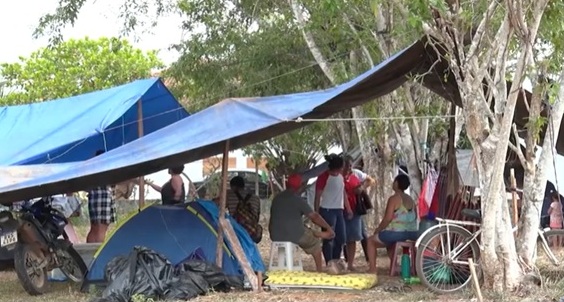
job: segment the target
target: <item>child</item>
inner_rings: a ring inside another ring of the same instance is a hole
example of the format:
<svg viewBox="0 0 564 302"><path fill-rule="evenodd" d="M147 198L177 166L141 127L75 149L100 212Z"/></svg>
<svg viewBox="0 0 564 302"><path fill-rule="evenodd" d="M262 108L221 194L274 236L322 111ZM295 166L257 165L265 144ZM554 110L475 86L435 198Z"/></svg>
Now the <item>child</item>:
<svg viewBox="0 0 564 302"><path fill-rule="evenodd" d="M552 202L549 209L548 208L548 213L550 217L550 223L549 225L551 229L563 229L563 218L562 205L560 200L560 196L558 192L553 192L552 197L551 195ZM558 247L562 246L562 238L556 236L552 241L552 245Z"/></svg>

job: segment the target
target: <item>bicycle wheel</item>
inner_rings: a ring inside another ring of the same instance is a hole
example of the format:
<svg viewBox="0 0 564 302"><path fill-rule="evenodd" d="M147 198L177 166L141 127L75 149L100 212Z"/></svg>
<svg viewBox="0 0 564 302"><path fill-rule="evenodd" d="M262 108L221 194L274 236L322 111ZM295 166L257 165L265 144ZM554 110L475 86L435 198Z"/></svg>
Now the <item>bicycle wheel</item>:
<svg viewBox="0 0 564 302"><path fill-rule="evenodd" d="M544 232L544 237L546 241L546 245L539 236L539 240L538 244L544 248L546 253L548 257L554 256L556 261L561 262L564 258L564 229L552 229ZM547 253L553 253L551 255Z"/></svg>
<svg viewBox="0 0 564 302"><path fill-rule="evenodd" d="M441 294L452 293L463 289L471 282L471 277L470 268L467 259L471 258L478 264L480 253L479 246L475 240L472 240L472 234L461 226L451 225L443 225L432 230L421 239L416 254L416 271L422 283L433 292ZM480 271L476 265L478 274Z"/></svg>

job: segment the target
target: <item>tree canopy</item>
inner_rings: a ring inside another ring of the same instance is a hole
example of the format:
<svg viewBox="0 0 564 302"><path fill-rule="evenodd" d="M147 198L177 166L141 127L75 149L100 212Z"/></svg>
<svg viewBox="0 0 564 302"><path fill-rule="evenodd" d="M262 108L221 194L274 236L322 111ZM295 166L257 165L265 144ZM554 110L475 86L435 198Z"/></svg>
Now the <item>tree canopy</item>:
<svg viewBox="0 0 564 302"><path fill-rule="evenodd" d="M28 57L20 57L19 62L0 64L0 76L5 82L5 93L0 96L0 104L9 105L27 103L67 97L107 88L127 83L134 80L148 77L152 69L164 67L155 52L144 52L135 48L126 40L115 38L107 38L93 39L86 38L78 40L72 39L35 51Z"/></svg>

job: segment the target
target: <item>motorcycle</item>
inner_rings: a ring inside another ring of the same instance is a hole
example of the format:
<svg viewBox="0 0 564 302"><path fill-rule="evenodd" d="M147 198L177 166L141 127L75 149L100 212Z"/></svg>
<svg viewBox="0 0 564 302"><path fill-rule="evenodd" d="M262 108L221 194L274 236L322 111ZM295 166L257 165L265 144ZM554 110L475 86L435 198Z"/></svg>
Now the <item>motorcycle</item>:
<svg viewBox="0 0 564 302"><path fill-rule="evenodd" d="M19 280L25 291L31 295L40 295L46 292L48 280L48 272L54 269L60 269L67 278L76 283L82 282L87 271L87 267L79 253L73 247L64 229L69 222L62 213L51 206L52 197L44 197L32 204L23 205L18 219L19 225L16 232L5 234L0 238L2 245L14 245L14 267Z"/></svg>

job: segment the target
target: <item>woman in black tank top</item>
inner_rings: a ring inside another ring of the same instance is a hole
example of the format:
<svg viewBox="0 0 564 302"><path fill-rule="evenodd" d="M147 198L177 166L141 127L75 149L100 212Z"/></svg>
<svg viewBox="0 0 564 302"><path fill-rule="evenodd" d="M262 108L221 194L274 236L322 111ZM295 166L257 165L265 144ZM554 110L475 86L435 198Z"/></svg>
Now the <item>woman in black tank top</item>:
<svg viewBox="0 0 564 302"><path fill-rule="evenodd" d="M171 205L180 204L185 202L186 195L185 188L181 175L184 169L184 165L175 167L169 169L169 173L172 178L161 187L156 185L151 182L147 182L152 188L161 193L161 199L163 205Z"/></svg>

